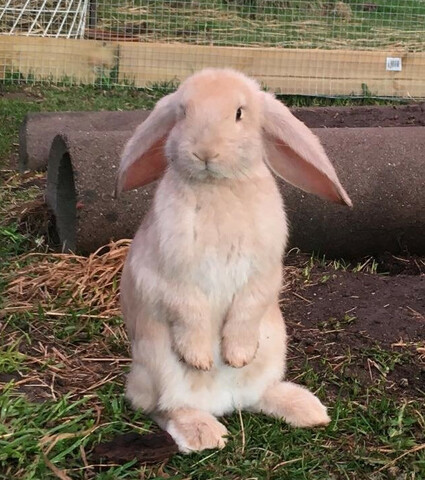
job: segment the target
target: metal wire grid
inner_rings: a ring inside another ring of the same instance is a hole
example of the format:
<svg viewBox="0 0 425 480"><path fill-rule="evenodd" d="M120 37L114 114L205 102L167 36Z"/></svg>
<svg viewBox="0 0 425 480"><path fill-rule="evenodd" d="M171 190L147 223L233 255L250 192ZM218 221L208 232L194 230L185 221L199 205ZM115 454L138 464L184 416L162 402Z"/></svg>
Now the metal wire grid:
<svg viewBox="0 0 425 480"><path fill-rule="evenodd" d="M0 33L12 35L15 34L23 34L29 36L77 38L83 38L87 16L89 0L5 0L4 6L0 8Z"/></svg>
<svg viewBox="0 0 425 480"><path fill-rule="evenodd" d="M106 58L97 62L86 75L73 79L73 67L79 63L81 54L70 40L49 52L49 57L38 58L40 49L29 38L27 51L19 53L19 62L12 65L3 62L3 70L14 73L38 71L40 78L50 77L55 83L61 75L74 83L92 83L106 77L112 83L121 83L126 78L118 75L113 60L119 54L113 45L151 45L152 48L125 49L127 54L119 60L133 75L141 79L150 63L157 63L164 56L163 78L181 80L182 65L187 70L201 63L215 66L244 65L243 49L233 51L234 59L222 59L216 49L192 49L187 47L195 46L266 47L298 49L333 50L359 50L363 51L388 50L395 52L425 52L425 0L324 1L316 0L73 0L4 0L4 4L0 8L0 33L7 35L48 36L101 40L106 42L110 51L100 54ZM331 94L336 81L323 73L318 63L317 74L311 80L311 94L320 91ZM309 66L310 57L300 54L281 68ZM173 59L151 44L179 46ZM349 64L356 70L356 63L344 57L340 65ZM1 34L0 36L0 78L2 67Z"/></svg>
<svg viewBox="0 0 425 480"><path fill-rule="evenodd" d="M328 48L371 49L388 47L416 51L425 51L425 0L376 0L372 2L357 1L283 0L4 0L4 5L0 7L0 33L71 38L118 39L148 42L181 42L202 45L251 46L270 46L288 48Z"/></svg>
<svg viewBox="0 0 425 480"><path fill-rule="evenodd" d="M279 0L100 0L92 3L92 11L89 36L102 39L108 31L109 35L135 41L154 42L181 42L202 45L233 46L268 46L288 48L341 48L356 49L397 48L413 51L425 51L425 0L376 0L372 2L363 1Z"/></svg>

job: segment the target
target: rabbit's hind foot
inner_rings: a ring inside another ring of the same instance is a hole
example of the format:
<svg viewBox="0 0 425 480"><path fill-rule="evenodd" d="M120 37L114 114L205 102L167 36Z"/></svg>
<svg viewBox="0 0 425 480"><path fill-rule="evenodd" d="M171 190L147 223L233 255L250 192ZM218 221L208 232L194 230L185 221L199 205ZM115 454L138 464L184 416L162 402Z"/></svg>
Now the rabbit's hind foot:
<svg viewBox="0 0 425 480"><path fill-rule="evenodd" d="M190 408L179 408L172 411L164 412L154 415L154 419L173 437L178 446L180 451L184 453L189 453L193 451L200 451L208 449L223 448L228 440L224 437L227 435L227 429L212 415L207 412Z"/></svg>
<svg viewBox="0 0 425 480"><path fill-rule="evenodd" d="M252 409L274 417L283 419L289 424L295 427L309 427L327 425L330 421L326 408L315 395L305 388L290 382L282 382L270 386L265 392L258 403Z"/></svg>

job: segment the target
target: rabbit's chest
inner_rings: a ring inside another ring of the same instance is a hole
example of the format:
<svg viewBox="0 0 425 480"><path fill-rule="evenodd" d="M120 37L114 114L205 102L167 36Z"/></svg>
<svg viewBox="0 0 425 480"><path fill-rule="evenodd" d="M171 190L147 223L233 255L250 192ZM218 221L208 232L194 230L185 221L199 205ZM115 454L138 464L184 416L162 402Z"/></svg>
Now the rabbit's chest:
<svg viewBox="0 0 425 480"><path fill-rule="evenodd" d="M189 272L190 279L200 287L204 292L210 296L218 298L231 298L248 280L256 268L255 261L248 245L244 245L243 239L235 239L225 244L218 245L205 243L202 247L194 245L194 250L196 258Z"/></svg>
<svg viewBox="0 0 425 480"><path fill-rule="evenodd" d="M211 297L222 300L231 299L236 291L240 289L256 271L266 268L265 256L270 255L271 247L268 233L260 218L256 218L252 215L248 218L245 212L240 211L236 208L219 209L214 205L204 205L200 204L184 222L176 222L174 233L170 238L176 249L180 254L178 258L178 269L187 282L196 284L199 288ZM275 253L279 258L280 252Z"/></svg>
<svg viewBox="0 0 425 480"><path fill-rule="evenodd" d="M265 186L245 187L249 191L240 192L240 189L228 187L202 187L200 193L191 188L177 192L173 197L165 195L166 191L160 190L160 201L156 205L156 227L159 233L158 238L161 268L167 278L179 278L183 283L194 284L211 297L225 300L233 297L234 293L247 283L251 276L268 270L280 262L286 237L286 224L279 194L273 180L265 181Z"/></svg>

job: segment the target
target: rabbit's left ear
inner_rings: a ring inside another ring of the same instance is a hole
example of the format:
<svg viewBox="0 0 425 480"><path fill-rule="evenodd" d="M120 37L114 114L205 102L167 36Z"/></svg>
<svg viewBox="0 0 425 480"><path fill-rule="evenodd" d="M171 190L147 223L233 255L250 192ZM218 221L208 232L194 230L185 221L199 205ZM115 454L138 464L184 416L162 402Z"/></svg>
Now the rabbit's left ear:
<svg viewBox="0 0 425 480"><path fill-rule="evenodd" d="M263 99L263 136L267 163L274 172L283 179L307 192L316 194L331 201L352 206L352 202L339 181L338 177L319 140L307 126L292 115L288 108L276 99L272 94L261 92Z"/></svg>

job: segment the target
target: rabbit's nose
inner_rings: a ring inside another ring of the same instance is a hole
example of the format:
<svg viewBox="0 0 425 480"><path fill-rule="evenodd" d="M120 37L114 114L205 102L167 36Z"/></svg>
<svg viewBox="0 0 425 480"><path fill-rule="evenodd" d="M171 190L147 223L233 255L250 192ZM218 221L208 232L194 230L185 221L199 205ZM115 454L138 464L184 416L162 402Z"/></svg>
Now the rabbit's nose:
<svg viewBox="0 0 425 480"><path fill-rule="evenodd" d="M218 157L219 155L218 153L214 153L213 151L205 149L196 149L198 150L192 152L193 155L202 162L203 162L207 165L210 161Z"/></svg>

